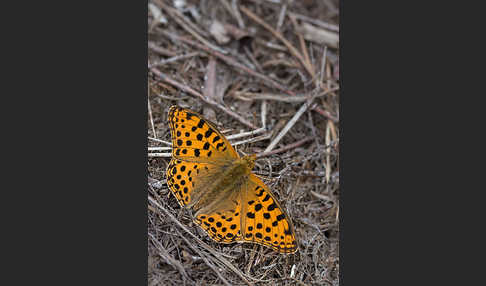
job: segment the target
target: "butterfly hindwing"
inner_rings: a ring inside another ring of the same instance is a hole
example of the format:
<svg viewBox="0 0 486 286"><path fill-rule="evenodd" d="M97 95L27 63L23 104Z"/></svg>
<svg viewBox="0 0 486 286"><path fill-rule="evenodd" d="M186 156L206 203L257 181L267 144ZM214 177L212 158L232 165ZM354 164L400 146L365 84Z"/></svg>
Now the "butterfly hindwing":
<svg viewBox="0 0 486 286"><path fill-rule="evenodd" d="M242 239L240 224L242 214L239 210L241 209L241 200L235 199L227 203L225 209L213 211L213 212L197 214L195 221L213 240L222 243L231 243L237 241L241 241Z"/></svg>
<svg viewBox="0 0 486 286"><path fill-rule="evenodd" d="M289 217L265 184L256 175L251 174L245 189L246 195L242 196L247 199L243 201L242 212L244 217L243 222L242 238L246 241L265 245L277 251L285 253L294 253L297 249L296 239L293 227Z"/></svg>

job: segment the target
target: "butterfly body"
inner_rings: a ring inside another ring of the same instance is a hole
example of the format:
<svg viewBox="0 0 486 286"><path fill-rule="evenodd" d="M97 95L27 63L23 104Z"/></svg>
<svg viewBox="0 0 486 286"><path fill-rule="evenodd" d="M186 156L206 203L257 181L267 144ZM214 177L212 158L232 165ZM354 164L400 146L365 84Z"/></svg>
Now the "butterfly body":
<svg viewBox="0 0 486 286"><path fill-rule="evenodd" d="M251 242L261 244L283 253L293 253L298 249L293 228L289 217L265 184L257 176L252 173L256 156L252 155L240 157L227 140L217 129L214 124L193 111L172 105L169 111L169 121L173 143L172 158L167 169L167 184L181 206L189 208L194 211L195 222L214 240L221 243L244 242Z"/></svg>
<svg viewBox="0 0 486 286"><path fill-rule="evenodd" d="M251 155L240 158L233 161L229 164L221 167L223 173L208 185L203 188L197 189L201 194L197 201L195 199L187 206L192 208L196 213L197 216L199 210L206 206L206 209L222 209L218 206L225 204L227 199L238 194L232 194L237 190L247 181L253 167L256 156L254 155Z"/></svg>

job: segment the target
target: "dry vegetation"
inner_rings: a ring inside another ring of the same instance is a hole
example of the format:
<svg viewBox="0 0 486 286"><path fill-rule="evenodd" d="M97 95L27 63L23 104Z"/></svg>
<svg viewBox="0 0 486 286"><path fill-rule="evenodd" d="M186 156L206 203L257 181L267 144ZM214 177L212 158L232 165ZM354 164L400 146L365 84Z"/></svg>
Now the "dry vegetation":
<svg viewBox="0 0 486 286"><path fill-rule="evenodd" d="M339 285L339 101L338 0L332 0L254 0L250 1L218 0L149 0L148 62L149 78L148 111L149 162L148 209L148 285ZM170 133L167 121L167 110L174 104L190 108L215 122L241 154L256 153L259 157L254 172L264 180L286 209L292 219L298 239L299 252L289 255L278 254L265 247L248 243L227 245L214 242L192 222L190 210L181 209L167 188L164 171L171 157Z"/></svg>

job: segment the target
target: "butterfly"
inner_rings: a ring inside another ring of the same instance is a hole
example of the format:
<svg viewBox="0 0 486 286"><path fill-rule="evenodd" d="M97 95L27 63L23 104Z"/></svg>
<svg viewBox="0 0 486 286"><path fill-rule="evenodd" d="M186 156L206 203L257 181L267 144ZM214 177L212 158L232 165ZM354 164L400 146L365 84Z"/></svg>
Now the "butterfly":
<svg viewBox="0 0 486 286"><path fill-rule="evenodd" d="M197 113L190 110L176 106L172 106L169 111L168 116L172 140L172 158L166 170L167 183L170 190L177 200L181 207L187 207L194 211L194 222L206 232L210 238L220 243L249 242L266 246L281 253L293 253L297 251L297 243L293 226L289 217L264 182L252 172L256 158L255 154L240 157L222 133L216 128L214 124Z"/></svg>

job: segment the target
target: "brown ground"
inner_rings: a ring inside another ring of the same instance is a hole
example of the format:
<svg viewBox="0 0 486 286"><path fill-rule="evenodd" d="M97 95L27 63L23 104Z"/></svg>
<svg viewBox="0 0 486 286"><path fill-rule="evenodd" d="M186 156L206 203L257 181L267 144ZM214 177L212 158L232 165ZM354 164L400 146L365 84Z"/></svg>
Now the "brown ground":
<svg viewBox="0 0 486 286"><path fill-rule="evenodd" d="M149 103L148 135L149 139L148 274L149 285L339 285L339 265L339 51L332 39L338 34L338 0L302 1L268 0L237 1L225 0L187 1L149 0L149 9ZM216 123L226 136L256 130L255 134L229 140L233 143L246 141L236 146L240 154L256 153L260 156L253 171L263 179L280 201L292 219L298 240L299 251L295 254L282 255L262 246L247 243L226 245L214 242L192 222L190 211L181 208L168 190L165 179L165 169L170 159L170 133L167 121L167 113L170 106L175 104L190 108ZM160 10L162 17L154 20ZM183 3L178 9L176 3Z"/></svg>

